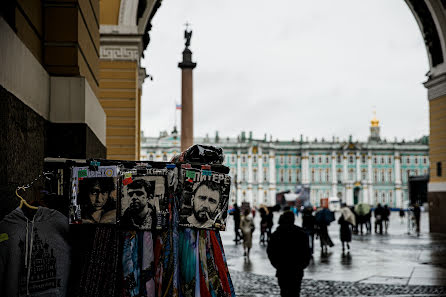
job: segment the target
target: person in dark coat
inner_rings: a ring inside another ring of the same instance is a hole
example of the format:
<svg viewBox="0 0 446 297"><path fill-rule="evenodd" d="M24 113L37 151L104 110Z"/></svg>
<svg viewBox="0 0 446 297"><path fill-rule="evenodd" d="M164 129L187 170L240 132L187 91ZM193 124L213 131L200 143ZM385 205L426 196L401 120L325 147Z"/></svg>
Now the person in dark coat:
<svg viewBox="0 0 446 297"><path fill-rule="evenodd" d="M233 215L234 221L234 226L235 238L234 240L237 245L240 241L241 241L242 237L240 233L240 225L241 213L240 209L236 203L234 206L233 212L229 213L232 215Z"/></svg>
<svg viewBox="0 0 446 297"><path fill-rule="evenodd" d="M387 233L389 224L389 218L391 214L390 210L386 204L383 209L383 215L382 219L384 224L384 229L385 233Z"/></svg>
<svg viewBox="0 0 446 297"><path fill-rule="evenodd" d="M260 244L266 245L268 239L267 236L267 211L263 207L259 209L260 217L261 217L260 226L260 233L261 231L260 238Z"/></svg>
<svg viewBox="0 0 446 297"><path fill-rule="evenodd" d="M377 229L378 230L379 228L379 234L383 234L383 217L384 209L379 202L378 204L375 210L374 209L375 223L375 233L378 233Z"/></svg>
<svg viewBox="0 0 446 297"><path fill-rule="evenodd" d="M274 226L273 219L274 219L273 212L273 208L268 208L268 211L266 216L267 230L267 240L269 240L272 232L273 224Z"/></svg>
<svg viewBox="0 0 446 297"><path fill-rule="evenodd" d="M333 248L334 244L331 239L328 232L328 224L335 219L331 218L333 214L329 209L323 208L317 212L315 218L316 218L317 234L317 235L320 239L321 251L324 255L328 253L328 246Z"/></svg>
<svg viewBox="0 0 446 297"><path fill-rule="evenodd" d="M315 228L316 222L315 218L312 213L312 211L313 211L311 207L308 207L303 210L302 215L302 226L309 238L309 242L311 253L312 255L314 252L314 242Z"/></svg>
<svg viewBox="0 0 446 297"><path fill-rule="evenodd" d="M342 251L344 254L345 250L345 244L347 245L347 249L350 250L350 246L349 244L351 241L352 237L352 233L350 227L350 222L346 221L343 215L341 215L338 221L338 222L340 225L340 239L342 243Z"/></svg>
<svg viewBox="0 0 446 297"><path fill-rule="evenodd" d="M420 232L420 222L421 210L419 205L417 204L415 204L413 208L413 214L415 219L416 225L416 230L418 236Z"/></svg>
<svg viewBox="0 0 446 297"><path fill-rule="evenodd" d="M285 211L279 219L279 226L271 236L267 249L268 256L271 263L276 269L276 274L282 297L295 296L300 296L301 283L304 274L304 270L309 264L311 256L309 245L308 238L304 230L294 224L295 215L290 211Z"/></svg>

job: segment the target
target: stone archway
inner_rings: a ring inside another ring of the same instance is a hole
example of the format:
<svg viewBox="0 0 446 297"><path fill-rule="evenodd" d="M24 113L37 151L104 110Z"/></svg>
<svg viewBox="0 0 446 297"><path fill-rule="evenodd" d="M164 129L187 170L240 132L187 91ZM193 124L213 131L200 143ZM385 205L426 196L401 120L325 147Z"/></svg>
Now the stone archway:
<svg viewBox="0 0 446 297"><path fill-rule="evenodd" d="M446 1L438 0L405 0L412 12L419 26L425 43L429 61L429 71L427 74L427 80L424 84L428 91L428 95L430 119L430 137L429 141L430 149L429 155L430 163L430 179L428 187L428 193L430 224L430 232L437 232L446 233L446 222L440 217L446 213L446 175L442 172L442 168L446 166L446 64L444 58L446 54Z"/></svg>

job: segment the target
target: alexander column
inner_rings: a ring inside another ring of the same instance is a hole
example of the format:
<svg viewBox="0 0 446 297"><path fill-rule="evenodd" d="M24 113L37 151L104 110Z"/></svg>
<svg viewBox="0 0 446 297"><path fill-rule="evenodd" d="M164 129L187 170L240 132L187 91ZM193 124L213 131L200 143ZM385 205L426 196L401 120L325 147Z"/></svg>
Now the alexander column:
<svg viewBox="0 0 446 297"><path fill-rule="evenodd" d="M181 129L181 152L193 145L193 76L193 70L196 66L196 63L192 62L192 53L189 47L192 34L192 31L188 31L188 24L186 24L186 28L184 34L186 40L185 45L186 46L183 52L183 61L178 64L178 67L182 69L182 96Z"/></svg>

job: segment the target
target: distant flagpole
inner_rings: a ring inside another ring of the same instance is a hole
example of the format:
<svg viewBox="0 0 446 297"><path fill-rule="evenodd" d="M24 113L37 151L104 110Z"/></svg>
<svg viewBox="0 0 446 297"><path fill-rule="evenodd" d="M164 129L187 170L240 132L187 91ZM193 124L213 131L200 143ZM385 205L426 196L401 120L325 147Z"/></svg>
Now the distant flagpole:
<svg viewBox="0 0 446 297"><path fill-rule="evenodd" d="M177 118L176 113L177 115L177 110L181 110L182 108L181 104L178 104L175 100L175 128L177 125Z"/></svg>

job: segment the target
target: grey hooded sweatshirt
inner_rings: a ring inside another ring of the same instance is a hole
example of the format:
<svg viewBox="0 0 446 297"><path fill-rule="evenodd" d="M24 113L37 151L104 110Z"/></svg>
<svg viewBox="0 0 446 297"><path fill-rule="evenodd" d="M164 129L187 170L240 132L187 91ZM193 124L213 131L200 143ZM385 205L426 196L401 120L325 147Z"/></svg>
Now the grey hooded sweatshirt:
<svg viewBox="0 0 446 297"><path fill-rule="evenodd" d="M68 232L68 219L58 211L43 207L39 207L31 221L24 214L21 208L17 208L7 215L0 223L0 296L10 297L23 296L37 296L41 297L66 296L70 259L70 249L67 242Z"/></svg>

